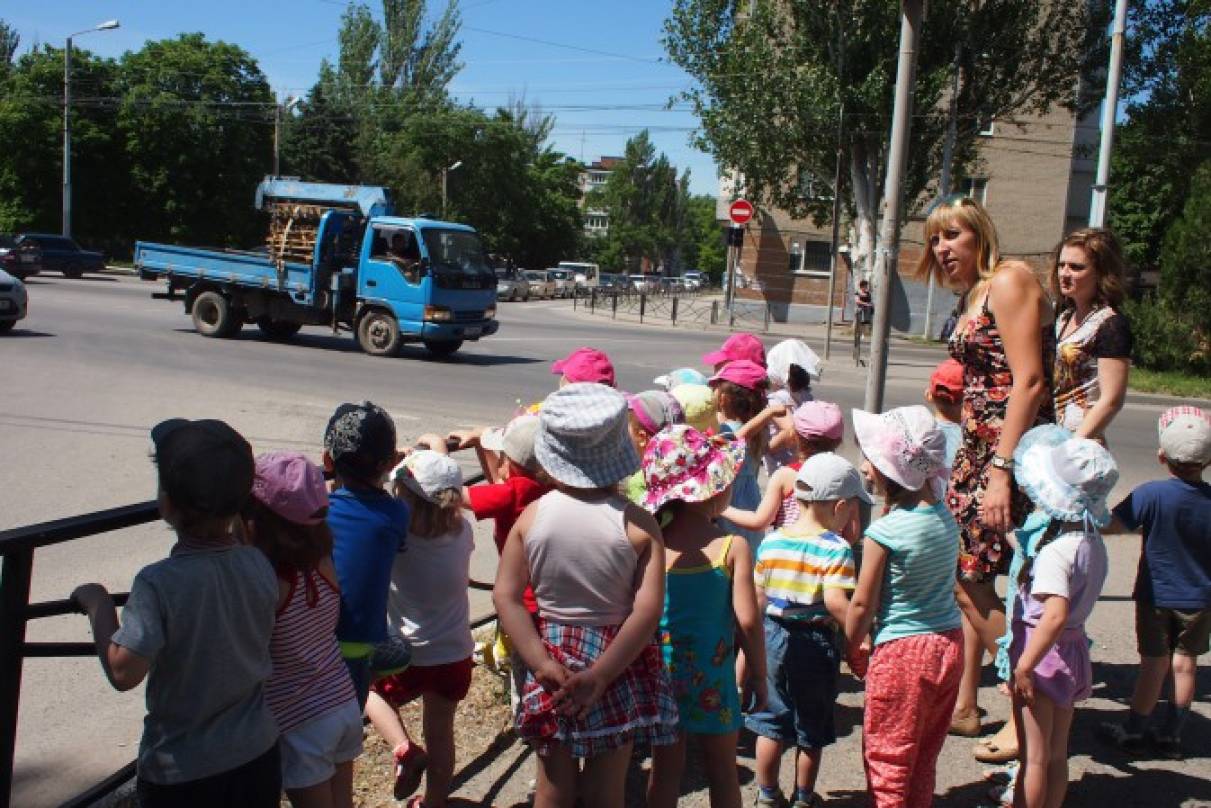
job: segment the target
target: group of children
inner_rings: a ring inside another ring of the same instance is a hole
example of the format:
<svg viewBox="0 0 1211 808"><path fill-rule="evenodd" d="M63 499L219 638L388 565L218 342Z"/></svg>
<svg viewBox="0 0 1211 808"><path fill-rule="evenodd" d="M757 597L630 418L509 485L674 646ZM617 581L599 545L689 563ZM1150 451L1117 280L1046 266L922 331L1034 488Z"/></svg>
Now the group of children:
<svg viewBox="0 0 1211 808"><path fill-rule="evenodd" d="M517 735L537 750L536 806L620 806L634 747L650 750L649 804L677 804L690 735L703 758L712 806L740 806L735 750L742 725L756 736L757 805L815 807L823 749L836 741L834 714L842 659L865 684L862 756L875 806L928 806L962 671L962 631L954 591L960 532L944 501L962 394L962 367L945 362L931 378L924 405L852 414L861 470L836 453L846 431L839 407L812 398L820 362L805 344L789 340L766 353L757 337L738 333L702 360L712 374L683 367L655 380L659 388L630 395L618 391L609 357L585 347L554 364L560 388L501 427L424 435L402 452L390 415L370 402L340 405L325 429L322 468L298 453L254 455L246 441L223 422L171 420L152 429L161 513L178 537L169 556L137 574L119 626L113 601L100 585L84 585L72 597L90 617L102 666L116 688L129 690L148 676L146 723L138 760L138 791L144 805L276 805L283 788L295 806L351 806L353 761L361 752L363 715L394 750L396 799L441 808L452 786L455 710L470 688L473 650L466 591L474 542L471 519L492 519L500 560L493 597L501 631L508 639ZM1118 472L1106 448L1052 426L1028 432L1016 453L1016 476L1037 509L1021 531L1008 654L1023 751L1017 793L1023 806L1059 806L1067 784L1066 745L1074 704L1089 694L1091 666L1084 625L1106 578L1106 501ZM1178 687L1164 737L1174 741L1192 701L1194 658L1207 650L1211 490L1200 478L1211 459L1211 419L1184 407L1161 420L1161 459L1173 476L1138 488L1113 511L1118 523L1147 537L1137 590L1142 676L1127 722L1103 730L1123 744L1140 743L1170 664ZM486 480L468 487L447 448L475 449ZM399 706L422 699L423 747L400 721ZM780 790L779 763L794 748L794 787L789 799Z"/></svg>

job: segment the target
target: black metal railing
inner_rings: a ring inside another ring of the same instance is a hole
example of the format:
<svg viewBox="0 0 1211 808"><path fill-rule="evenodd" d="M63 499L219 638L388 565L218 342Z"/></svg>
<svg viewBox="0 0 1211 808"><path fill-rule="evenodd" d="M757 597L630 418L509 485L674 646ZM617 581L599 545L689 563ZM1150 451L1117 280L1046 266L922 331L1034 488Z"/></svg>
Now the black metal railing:
<svg viewBox="0 0 1211 808"><path fill-rule="evenodd" d="M93 642L26 642L26 628L30 620L78 613L78 609L70 599L29 603L35 550L40 548L158 521L160 516L156 501L151 501L0 531L0 679L0 808L11 806L23 662L28 658L55 658L90 657L97 653ZM131 761L109 777L65 802L63 806L85 806L115 791L135 775L135 762ZM490 612L471 621L470 628L474 630L496 620L495 612ZM469 589L491 591L492 583L471 580ZM466 485L476 485L485 479L480 473L466 480ZM129 593L114 593L117 606L125 603Z"/></svg>

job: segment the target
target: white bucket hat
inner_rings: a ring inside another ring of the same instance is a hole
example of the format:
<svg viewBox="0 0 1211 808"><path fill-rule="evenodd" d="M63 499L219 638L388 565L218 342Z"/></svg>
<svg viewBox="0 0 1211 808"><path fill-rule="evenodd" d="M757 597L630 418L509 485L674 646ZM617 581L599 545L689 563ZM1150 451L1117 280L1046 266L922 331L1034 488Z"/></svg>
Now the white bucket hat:
<svg viewBox="0 0 1211 808"><path fill-rule="evenodd" d="M1089 518L1099 527L1107 526L1111 517L1105 501L1119 478L1118 466L1108 451L1096 441L1075 437L1057 425L1043 425L1032 429L1024 435L1014 453L1016 481L1030 497L1036 506L1054 519L1072 522L1082 522Z"/></svg>
<svg viewBox="0 0 1211 808"><path fill-rule="evenodd" d="M573 383L565 386L549 395L543 403L538 430L535 439L535 454L543 469L556 481L573 488L599 488L612 485L626 478L640 468L640 458L629 436L627 398L615 389L594 383Z"/></svg>
<svg viewBox="0 0 1211 808"><path fill-rule="evenodd" d="M502 452L511 460L529 471L537 471L537 462L534 449L535 438L538 429L539 419L537 415L523 414L514 418L503 428L493 428L485 431L481 437L480 444L483 448L491 451Z"/></svg>
<svg viewBox="0 0 1211 808"><path fill-rule="evenodd" d="M950 470L946 458L945 438L932 414L922 404L892 409L879 415L856 409L852 413L856 438L867 459L885 476L908 490L918 491L928 482L935 482L935 493L940 496L949 477Z"/></svg>
<svg viewBox="0 0 1211 808"><path fill-rule="evenodd" d="M391 476L391 480L402 482L411 492L433 503L440 492L450 489L461 489L463 482L461 468L448 456L429 450L419 450L413 452L394 468Z"/></svg>
<svg viewBox="0 0 1211 808"><path fill-rule="evenodd" d="M791 365L797 365L807 372L812 381L817 381L821 378L822 366L820 358L806 343L800 340L789 339L775 345L767 355L767 369L769 378L774 385L786 387Z"/></svg>

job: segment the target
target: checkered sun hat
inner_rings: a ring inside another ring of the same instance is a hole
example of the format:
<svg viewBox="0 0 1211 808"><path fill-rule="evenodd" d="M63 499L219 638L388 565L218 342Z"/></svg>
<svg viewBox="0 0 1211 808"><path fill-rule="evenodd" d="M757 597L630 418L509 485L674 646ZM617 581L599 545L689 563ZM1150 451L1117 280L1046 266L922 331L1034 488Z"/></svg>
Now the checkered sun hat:
<svg viewBox="0 0 1211 808"><path fill-rule="evenodd" d="M1072 522L1083 522L1090 518L1099 528L1108 525L1111 517L1106 501L1119 477L1117 465L1108 451L1096 441L1076 437L1057 425L1043 425L1029 430L1022 438L1014 453L1016 481L1029 496L1036 506L1052 518Z"/></svg>
<svg viewBox="0 0 1211 808"><path fill-rule="evenodd" d="M585 382L567 385L549 395L542 406L538 431L535 440L535 454L541 466L557 482L575 488L599 488L613 485L634 473L640 466L640 459L628 433L628 405L625 395L605 385Z"/></svg>

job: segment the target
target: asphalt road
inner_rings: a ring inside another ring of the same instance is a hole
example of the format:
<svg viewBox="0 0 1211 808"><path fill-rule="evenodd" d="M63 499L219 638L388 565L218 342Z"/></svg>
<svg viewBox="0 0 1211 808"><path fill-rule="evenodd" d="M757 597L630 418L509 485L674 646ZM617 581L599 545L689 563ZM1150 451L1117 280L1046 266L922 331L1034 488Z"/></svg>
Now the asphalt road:
<svg viewBox="0 0 1211 808"><path fill-rule="evenodd" d="M403 442L425 432L506 420L518 402L540 401L556 384L548 365L578 345L595 345L614 357L620 388L649 389L652 378L675 367L693 364L722 341L725 332L635 325L572 311L568 302L501 304L499 335L467 346L450 361L430 361L422 348L407 348L400 359L371 358L359 352L350 336L310 327L288 344L264 341L253 326L235 340L208 340L194 333L180 303L150 298L159 287L127 277L104 276L72 281L54 277L29 280L30 316L0 342L4 387L1 415L0 529L151 499L155 485L147 434L153 424L171 416L224 418L248 437L257 452L281 447L319 455L323 426L338 403L369 398L393 413ZM53 805L99 779L134 757L143 707L140 692L117 694L106 686L95 660L33 660L26 662L19 732L15 805ZM1127 805L1211 805L1210 767L1205 756L1178 763L1130 763L1095 746L1088 727L1130 688L1134 644L1129 597L1137 540L1112 542L1113 574L1092 623L1099 690L1079 718L1074 738L1074 786L1069 805L1092 805L1114 798ZM78 583L94 579L123 592L140 566L163 556L172 541L165 527L155 525L95 537L37 552L33 599L62 598ZM1155 457L1155 419L1165 400L1132 395L1108 436L1123 472L1117 495L1160 473ZM896 341L890 354L886 406L919 403L926 377L942 356L940 350ZM955 738L947 743L939 785L946 804L970 805L980 794L969 785L979 772L966 753L971 742ZM821 787L835 796L856 795L862 786L857 736L849 727L838 747L827 755ZM816 392L847 409L861 404L866 370L853 367L841 345ZM34 622L29 639L86 640L84 619L66 617ZM1201 703L1190 723L1192 749L1211 750L1211 713ZM480 530L474 574L490 580L495 556L487 530ZM1003 718L1005 705L988 688L982 698L993 717ZM804 336L823 355L820 329L807 329ZM853 692L843 699L847 711L860 702ZM474 599L473 612L488 608L481 595Z"/></svg>

